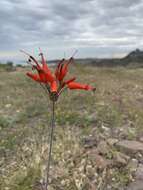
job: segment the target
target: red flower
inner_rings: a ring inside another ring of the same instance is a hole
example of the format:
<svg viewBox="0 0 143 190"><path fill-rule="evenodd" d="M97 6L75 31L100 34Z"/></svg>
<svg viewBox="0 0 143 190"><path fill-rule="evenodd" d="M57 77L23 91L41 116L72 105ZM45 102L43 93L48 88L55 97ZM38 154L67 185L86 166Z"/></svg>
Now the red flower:
<svg viewBox="0 0 143 190"><path fill-rule="evenodd" d="M47 64L42 52L41 53L41 49L39 55L41 58L41 63L38 62L34 57L27 53L23 51L25 54L29 56L29 58L28 62L32 65L32 69L37 71L37 74L31 73L32 72L27 72L27 76L28 76L37 82L38 82L46 89L50 96L50 97L53 101L57 100L63 89L68 88L72 90L74 89L78 89L89 90L93 91L96 89L91 86L86 84L82 84L75 82L76 78L74 77L70 79L66 80L64 80L64 79L68 72L69 66L74 60L72 56L69 60L62 59L58 64L54 74L53 75Z"/></svg>

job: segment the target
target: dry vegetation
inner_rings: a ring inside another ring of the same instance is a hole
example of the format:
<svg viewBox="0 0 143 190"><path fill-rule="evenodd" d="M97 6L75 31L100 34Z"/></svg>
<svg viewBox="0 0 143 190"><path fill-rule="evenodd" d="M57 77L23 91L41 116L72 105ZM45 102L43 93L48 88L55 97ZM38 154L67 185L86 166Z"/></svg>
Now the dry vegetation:
<svg viewBox="0 0 143 190"><path fill-rule="evenodd" d="M138 153L132 156L120 152L110 141L127 139L128 140L140 140L143 135L143 69L107 68L98 68L90 66L77 65L72 67L71 76L78 76L79 81L95 85L97 89L95 94L84 91L65 91L60 98L56 106L56 126L53 151L53 155L51 175L50 182L51 180L50 190L97 190L110 189L114 190L124 189L133 178L134 173L129 165L133 157L139 162L142 158L142 154ZM0 190L23 190L40 189L40 182L44 176L45 159L47 156L47 145L46 145L50 123L50 104L48 99L43 92L39 85L35 83L25 76L25 70L11 72L1 72L0 75L0 165Z"/></svg>

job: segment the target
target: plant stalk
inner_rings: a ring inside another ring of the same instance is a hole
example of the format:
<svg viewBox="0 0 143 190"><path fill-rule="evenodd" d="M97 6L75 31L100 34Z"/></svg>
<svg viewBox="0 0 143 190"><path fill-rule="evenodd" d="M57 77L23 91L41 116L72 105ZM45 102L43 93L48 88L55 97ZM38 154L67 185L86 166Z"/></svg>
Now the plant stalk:
<svg viewBox="0 0 143 190"><path fill-rule="evenodd" d="M49 146L48 157L47 163L46 174L45 189L46 190L48 190L49 180L50 168L52 153L53 136L54 132L55 124L55 102L53 99L52 104L52 109L51 124L51 128L49 138L49 144L48 142Z"/></svg>

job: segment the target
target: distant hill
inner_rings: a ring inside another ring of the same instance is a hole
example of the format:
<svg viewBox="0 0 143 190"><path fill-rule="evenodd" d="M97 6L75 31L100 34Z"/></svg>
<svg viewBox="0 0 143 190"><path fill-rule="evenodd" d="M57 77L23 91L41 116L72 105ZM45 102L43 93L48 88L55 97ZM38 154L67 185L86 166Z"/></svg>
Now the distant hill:
<svg viewBox="0 0 143 190"><path fill-rule="evenodd" d="M128 62L141 62L142 64L143 60L143 51L142 51L138 49L136 49L136 50L131 52L126 56L122 59Z"/></svg>
<svg viewBox="0 0 143 190"><path fill-rule="evenodd" d="M99 59L94 58L90 59L92 58L82 59L76 59L77 64L78 63L91 64L95 66L104 67L102 66L113 67L120 66L137 67L143 67L143 51L142 51L138 49L137 49L133 51L129 53L129 54L122 58L117 58L101 59L103 58Z"/></svg>

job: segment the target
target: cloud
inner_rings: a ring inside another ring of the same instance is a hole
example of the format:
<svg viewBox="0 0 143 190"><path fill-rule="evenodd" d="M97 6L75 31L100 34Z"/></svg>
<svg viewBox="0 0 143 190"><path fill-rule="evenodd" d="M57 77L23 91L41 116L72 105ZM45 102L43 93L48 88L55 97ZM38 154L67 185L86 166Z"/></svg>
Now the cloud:
<svg viewBox="0 0 143 190"><path fill-rule="evenodd" d="M66 0L61 1L57 0L48 1L46 0L20 0L22 1L14 0L0 0L0 24L1 28L0 33L0 58L4 58L7 59L13 55L13 60L20 57L16 55L19 49L25 49L31 52L39 47L43 48L45 52L48 51L48 57L49 59L62 57L65 51L69 54L75 49L79 49L78 57L100 57L111 56L114 54L123 54L135 48L143 48L143 38L142 40L143 27L142 20L143 14L142 10L143 6L143 0L72 0L74 1Z"/></svg>
<svg viewBox="0 0 143 190"><path fill-rule="evenodd" d="M140 0L119 0L121 1L113 0L101 0L100 3L103 7L111 9L111 8L122 7L120 8L124 7L122 8L128 8L140 3L142 1Z"/></svg>

